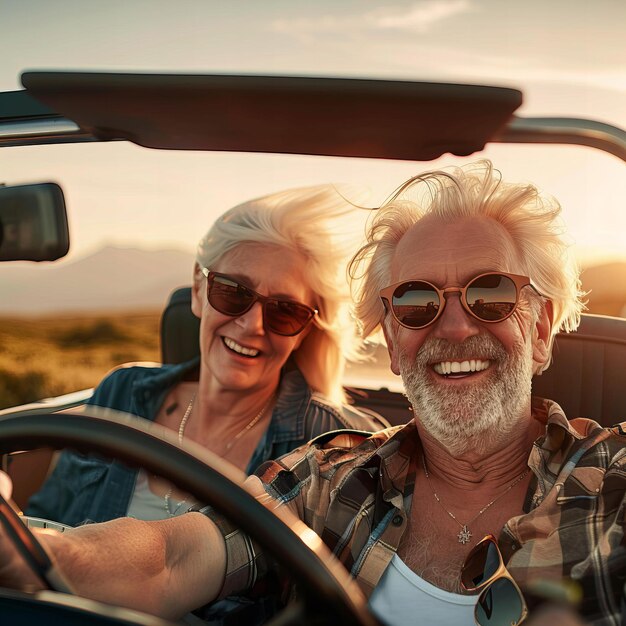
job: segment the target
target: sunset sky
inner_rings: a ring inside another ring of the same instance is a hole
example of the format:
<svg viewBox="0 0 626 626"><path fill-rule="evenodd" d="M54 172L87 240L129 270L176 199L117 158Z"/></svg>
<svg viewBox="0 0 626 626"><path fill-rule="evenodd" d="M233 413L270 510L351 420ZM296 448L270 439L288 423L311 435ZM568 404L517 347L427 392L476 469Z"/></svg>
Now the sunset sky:
<svg viewBox="0 0 626 626"><path fill-rule="evenodd" d="M59 69L315 75L469 82L517 87L525 93L521 115L564 115L592 118L626 128L626 3L622 0L571 0L507 2L500 0L429 0L382 3L366 0L326 1L137 1L30 1L0 0L0 90L20 89L19 74L26 69ZM373 202L383 199L406 178L430 167L465 161L446 157L432 163L389 162L271 155L176 153L141 149L129 144L103 144L1 149L0 154L0 182L60 181L67 195L73 241L70 260L107 243L190 249L216 216L234 203L287 187L342 181L370 187ZM491 158L507 179L531 181L561 201L569 231L583 260L626 258L625 163L592 149L570 147L494 146L480 155Z"/></svg>

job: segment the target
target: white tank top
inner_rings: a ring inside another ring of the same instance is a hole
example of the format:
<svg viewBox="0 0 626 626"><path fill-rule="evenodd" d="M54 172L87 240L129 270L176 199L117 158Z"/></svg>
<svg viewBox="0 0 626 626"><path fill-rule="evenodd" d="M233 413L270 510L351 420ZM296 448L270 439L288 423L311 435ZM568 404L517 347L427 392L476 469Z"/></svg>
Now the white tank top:
<svg viewBox="0 0 626 626"><path fill-rule="evenodd" d="M474 625L474 607L478 596L453 593L439 588L423 579L413 571L395 554L369 600L369 607L381 622L390 626L410 624L435 624L439 626L453 626Z"/></svg>
<svg viewBox="0 0 626 626"><path fill-rule="evenodd" d="M167 511L164 498L156 495L150 490L147 472L142 469L138 473L133 493L127 511L127 516L142 520L151 521L165 519L185 513L194 503L194 499L190 501L184 500L180 502L174 498L170 503L170 511Z"/></svg>

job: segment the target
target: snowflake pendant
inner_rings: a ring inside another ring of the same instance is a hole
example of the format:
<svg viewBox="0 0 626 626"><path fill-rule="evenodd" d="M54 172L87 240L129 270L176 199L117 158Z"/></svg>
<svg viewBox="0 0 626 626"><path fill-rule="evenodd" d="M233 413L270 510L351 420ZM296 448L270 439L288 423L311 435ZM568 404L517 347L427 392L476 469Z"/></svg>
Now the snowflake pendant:
<svg viewBox="0 0 626 626"><path fill-rule="evenodd" d="M464 544L466 544L470 542L472 535L472 534L465 524L464 525L458 535L458 539L459 543Z"/></svg>

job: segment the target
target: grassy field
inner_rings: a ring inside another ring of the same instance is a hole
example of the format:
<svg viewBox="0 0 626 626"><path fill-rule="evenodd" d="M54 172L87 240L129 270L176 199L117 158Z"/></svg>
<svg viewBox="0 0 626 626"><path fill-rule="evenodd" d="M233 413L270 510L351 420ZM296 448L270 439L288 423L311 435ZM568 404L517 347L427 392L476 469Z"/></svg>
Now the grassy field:
<svg viewBox="0 0 626 626"><path fill-rule="evenodd" d="M32 318L0 317L0 409L48 397L95 386L112 367L128 361L160 361L159 332L160 312L143 312L126 314L66 316Z"/></svg>
<svg viewBox="0 0 626 626"><path fill-rule="evenodd" d="M0 409L95 386L111 368L128 361L160 361L159 331L160 311L150 312L56 316L33 318L0 317ZM348 366L347 377L357 377L363 385L371 381L374 386L385 384L383 379L389 375L387 358L383 347L378 349L379 362ZM589 308L591 313L615 314L597 302Z"/></svg>

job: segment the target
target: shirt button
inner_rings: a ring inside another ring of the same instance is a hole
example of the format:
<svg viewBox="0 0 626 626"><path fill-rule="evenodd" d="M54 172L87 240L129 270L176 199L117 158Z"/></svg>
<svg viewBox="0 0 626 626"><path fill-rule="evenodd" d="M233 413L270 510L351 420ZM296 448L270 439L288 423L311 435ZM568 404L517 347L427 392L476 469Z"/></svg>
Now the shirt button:
<svg viewBox="0 0 626 626"><path fill-rule="evenodd" d="M392 521L393 525L398 526L399 526L402 524L403 520L401 515L397 515L393 517Z"/></svg>

